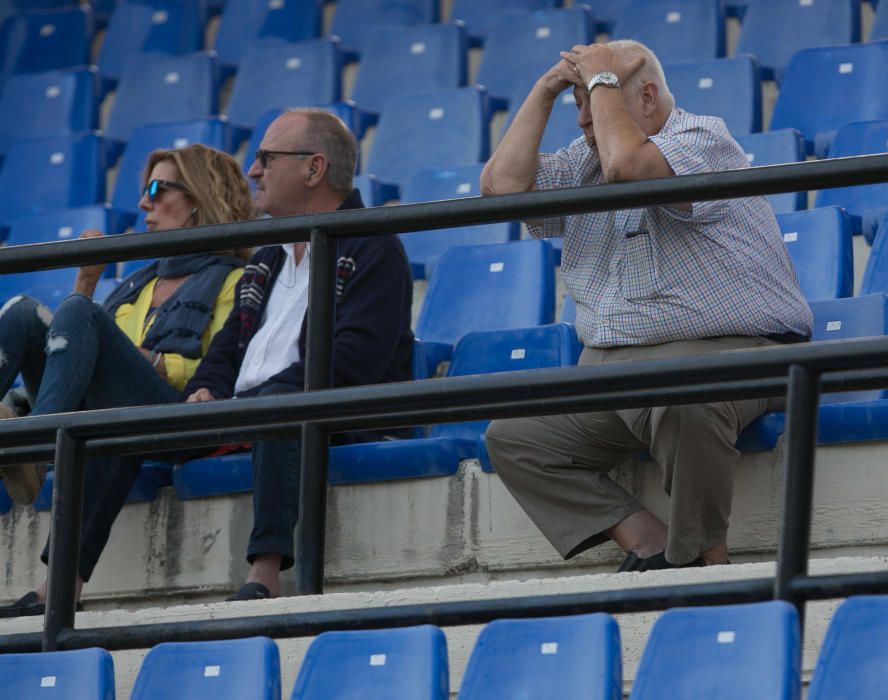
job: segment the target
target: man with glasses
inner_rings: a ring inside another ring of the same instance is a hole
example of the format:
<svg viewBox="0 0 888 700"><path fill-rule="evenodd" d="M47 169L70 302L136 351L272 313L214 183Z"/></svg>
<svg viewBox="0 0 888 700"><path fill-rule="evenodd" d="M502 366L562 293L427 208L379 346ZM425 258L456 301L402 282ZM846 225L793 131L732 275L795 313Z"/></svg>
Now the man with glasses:
<svg viewBox="0 0 888 700"><path fill-rule="evenodd" d="M310 248L304 242L263 247L252 258L238 287L234 308L184 392L190 402L303 391ZM406 255L398 236L385 236L343 239L339 242L335 293L336 303L333 344L333 386L348 386L412 379L413 336L411 330L412 280ZM351 183L356 163L357 142L340 119L322 110L304 109L285 113L268 127L248 174L256 183L255 203L261 211L273 217L311 214L363 207L360 196ZM300 444L298 439L259 441L253 447L254 485L254 525L246 556L252 567L246 582L229 600L263 599L279 595L279 572L294 565L293 532L296 525L300 471ZM380 439L380 434L365 432L333 436L338 443Z"/></svg>

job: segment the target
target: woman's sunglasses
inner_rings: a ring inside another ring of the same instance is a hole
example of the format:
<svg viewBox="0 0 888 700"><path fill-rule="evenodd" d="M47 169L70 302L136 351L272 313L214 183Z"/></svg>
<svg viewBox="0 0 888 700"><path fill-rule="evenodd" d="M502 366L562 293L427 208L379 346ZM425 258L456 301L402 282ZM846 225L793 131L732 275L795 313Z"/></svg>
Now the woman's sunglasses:
<svg viewBox="0 0 888 700"><path fill-rule="evenodd" d="M173 189L185 192L189 190L182 184L177 182L157 179L153 179L147 184L143 190L142 197L147 196L150 201L154 202L161 193L166 190Z"/></svg>

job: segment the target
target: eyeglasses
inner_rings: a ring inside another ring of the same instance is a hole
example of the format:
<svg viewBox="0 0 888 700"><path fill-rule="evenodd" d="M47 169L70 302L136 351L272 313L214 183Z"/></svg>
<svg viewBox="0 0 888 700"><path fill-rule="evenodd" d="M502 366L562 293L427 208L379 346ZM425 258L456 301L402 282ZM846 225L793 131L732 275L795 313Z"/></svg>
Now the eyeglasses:
<svg viewBox="0 0 888 700"><path fill-rule="evenodd" d="M299 156L304 157L316 155L316 152L310 151L281 151L258 149L255 153L255 158L260 164L263 169L267 168L269 160L282 156Z"/></svg>
<svg viewBox="0 0 888 700"><path fill-rule="evenodd" d="M153 179L143 188L142 197L147 196L150 201L154 202L163 191L173 189L184 192L188 192L187 188L182 184L177 182L157 179Z"/></svg>

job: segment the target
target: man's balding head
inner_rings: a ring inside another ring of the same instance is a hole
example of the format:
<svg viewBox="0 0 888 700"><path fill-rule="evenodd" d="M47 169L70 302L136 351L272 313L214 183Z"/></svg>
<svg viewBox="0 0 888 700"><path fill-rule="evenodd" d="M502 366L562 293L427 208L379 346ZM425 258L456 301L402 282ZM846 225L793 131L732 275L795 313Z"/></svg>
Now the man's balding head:
<svg viewBox="0 0 888 700"><path fill-rule="evenodd" d="M624 62L628 62L637 57L643 57L645 61L641 68L631 77L623 87L624 93L629 94L637 93L647 83L653 83L658 89L659 97L663 102L664 109L671 111L674 107L674 98L668 87L662 65L654 53L646 46L634 40L617 40L606 43Z"/></svg>

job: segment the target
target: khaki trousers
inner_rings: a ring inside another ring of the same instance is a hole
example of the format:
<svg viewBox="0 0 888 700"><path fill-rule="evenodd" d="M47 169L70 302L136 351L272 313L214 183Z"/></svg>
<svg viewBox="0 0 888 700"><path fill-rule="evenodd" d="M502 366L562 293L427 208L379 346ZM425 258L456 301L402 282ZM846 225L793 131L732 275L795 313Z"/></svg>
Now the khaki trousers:
<svg viewBox="0 0 888 700"><path fill-rule="evenodd" d="M732 499L734 471L741 457L734 446L740 432L761 413L779 409L783 399L756 399L748 400L500 420L491 423L486 434L487 449L494 468L510 492L565 560L608 539L606 531L643 506L608 475L608 470L647 448L663 472L663 487L671 499L666 557L673 564L689 563L707 549L726 540ZM731 336L710 339L604 349L587 347L580 357L579 365L690 355L774 345L767 338Z"/></svg>

